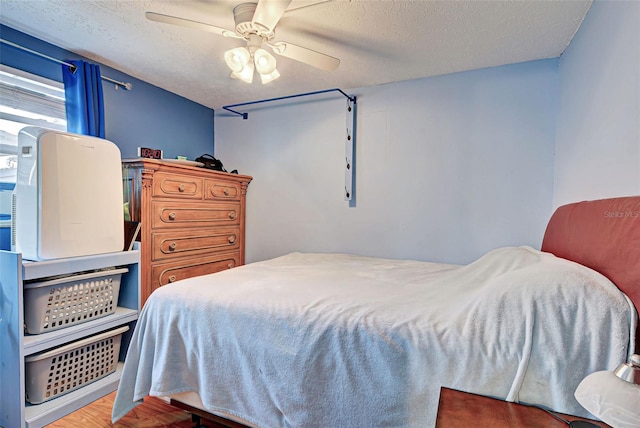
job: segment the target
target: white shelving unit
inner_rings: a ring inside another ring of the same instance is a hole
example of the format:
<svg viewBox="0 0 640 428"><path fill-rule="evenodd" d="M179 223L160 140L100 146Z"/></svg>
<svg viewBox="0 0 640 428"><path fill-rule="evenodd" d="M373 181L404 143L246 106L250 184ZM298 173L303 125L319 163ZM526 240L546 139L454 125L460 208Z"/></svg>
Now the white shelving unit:
<svg viewBox="0 0 640 428"><path fill-rule="evenodd" d="M0 426L5 428L22 427L42 427L68 414L115 390L118 385L122 369L122 362L118 364L116 372L76 390L38 405L31 405L25 401L25 357L108 330L125 325L130 327L121 340L120 361L124 358L133 328L138 317L140 273L139 269L140 251L130 251L36 262L24 261L20 253L0 251ZM117 309L114 314L73 326L37 335L24 335L24 305L23 282L27 281L103 268L114 266L128 267L128 272L122 275Z"/></svg>

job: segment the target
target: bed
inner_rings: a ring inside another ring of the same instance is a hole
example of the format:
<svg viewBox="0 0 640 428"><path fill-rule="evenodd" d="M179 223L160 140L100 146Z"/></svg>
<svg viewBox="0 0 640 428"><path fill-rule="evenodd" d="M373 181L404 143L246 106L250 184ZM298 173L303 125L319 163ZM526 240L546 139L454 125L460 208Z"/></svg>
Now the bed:
<svg viewBox="0 0 640 428"><path fill-rule="evenodd" d="M541 251L526 246L497 248L465 266L415 261L382 259L343 254L313 254L295 253L210 275L185 280L157 289L144 306L130 343L112 413L113 421L118 420L148 395L165 396L247 426L272 427L422 427L434 425L441 386L508 400L540 405L564 413L591 417L572 397L577 385L588 373L612 369L634 352L638 334L637 311L640 301L640 196L574 203L558 208L548 223Z"/></svg>

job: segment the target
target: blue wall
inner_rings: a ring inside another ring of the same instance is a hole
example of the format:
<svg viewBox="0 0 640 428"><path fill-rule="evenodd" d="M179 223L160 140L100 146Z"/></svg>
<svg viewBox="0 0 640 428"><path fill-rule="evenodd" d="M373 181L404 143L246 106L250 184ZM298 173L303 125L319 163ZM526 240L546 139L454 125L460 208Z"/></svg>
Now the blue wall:
<svg viewBox="0 0 640 428"><path fill-rule="evenodd" d="M559 101L554 184L554 207L573 201L640 194L640 1L595 1L571 43L560 59L559 76Z"/></svg>
<svg viewBox="0 0 640 428"><path fill-rule="evenodd" d="M137 147L142 146L163 149L165 158L175 158L178 154L193 159L204 153L214 153L214 114L213 110L108 67L101 65L102 74L119 81L132 83L134 88L130 91L115 89L114 85L107 82L103 82L105 110L105 128L106 138L119 146L123 158L136 157ZM61 65L41 58L4 44L0 44L0 62L11 67L20 69L58 81L62 81ZM0 34L1 38L61 60L86 59L78 55L32 37L8 27L0 25Z"/></svg>
<svg viewBox="0 0 640 428"><path fill-rule="evenodd" d="M356 179L355 208L343 200L344 178L345 99L338 95L331 100L310 100L251 111L247 120L223 116L216 117L216 155L241 172L255 177L248 191L246 257L248 261L262 260L293 251L318 252L344 252L375 256L465 263L496 247L512 245L540 246L546 223L551 213L558 65L557 58L351 90L341 88L357 96Z"/></svg>

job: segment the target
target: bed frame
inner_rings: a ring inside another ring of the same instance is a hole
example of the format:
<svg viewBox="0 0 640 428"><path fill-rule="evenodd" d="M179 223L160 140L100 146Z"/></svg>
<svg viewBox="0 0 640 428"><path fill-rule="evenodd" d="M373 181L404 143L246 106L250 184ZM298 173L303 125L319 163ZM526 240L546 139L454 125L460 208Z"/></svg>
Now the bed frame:
<svg viewBox="0 0 640 428"><path fill-rule="evenodd" d="M573 261L602 273L620 288L633 302L638 313L640 308L640 196L634 196L573 203L559 207L552 216L547 226L542 245L542 251L549 252L559 257ZM170 404L193 413L196 422L201 417L226 427L244 427L245 425L214 415L202 410L202 406L196 394L195 400L181 397L177 400L171 397ZM640 344L640 324L636 332L636 344Z"/></svg>
<svg viewBox="0 0 640 428"><path fill-rule="evenodd" d="M581 202L561 206L557 209L549 221L544 237L541 250L563 258L579 263L603 274L619 287L634 303L636 312L640 312L640 196L625 197ZM640 324L636 331L636 353L640 342Z"/></svg>

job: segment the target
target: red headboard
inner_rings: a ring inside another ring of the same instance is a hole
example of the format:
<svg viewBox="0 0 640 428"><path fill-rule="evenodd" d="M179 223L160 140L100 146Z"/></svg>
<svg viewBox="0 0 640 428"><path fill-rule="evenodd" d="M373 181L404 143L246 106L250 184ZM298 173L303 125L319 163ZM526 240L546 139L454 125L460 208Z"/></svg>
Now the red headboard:
<svg viewBox="0 0 640 428"><path fill-rule="evenodd" d="M559 207L550 219L543 239L542 250L563 258L579 263L603 274L619 287L634 303L637 311L640 311L640 196L634 196L573 203ZM636 354L640 345L640 324L636 333Z"/></svg>

